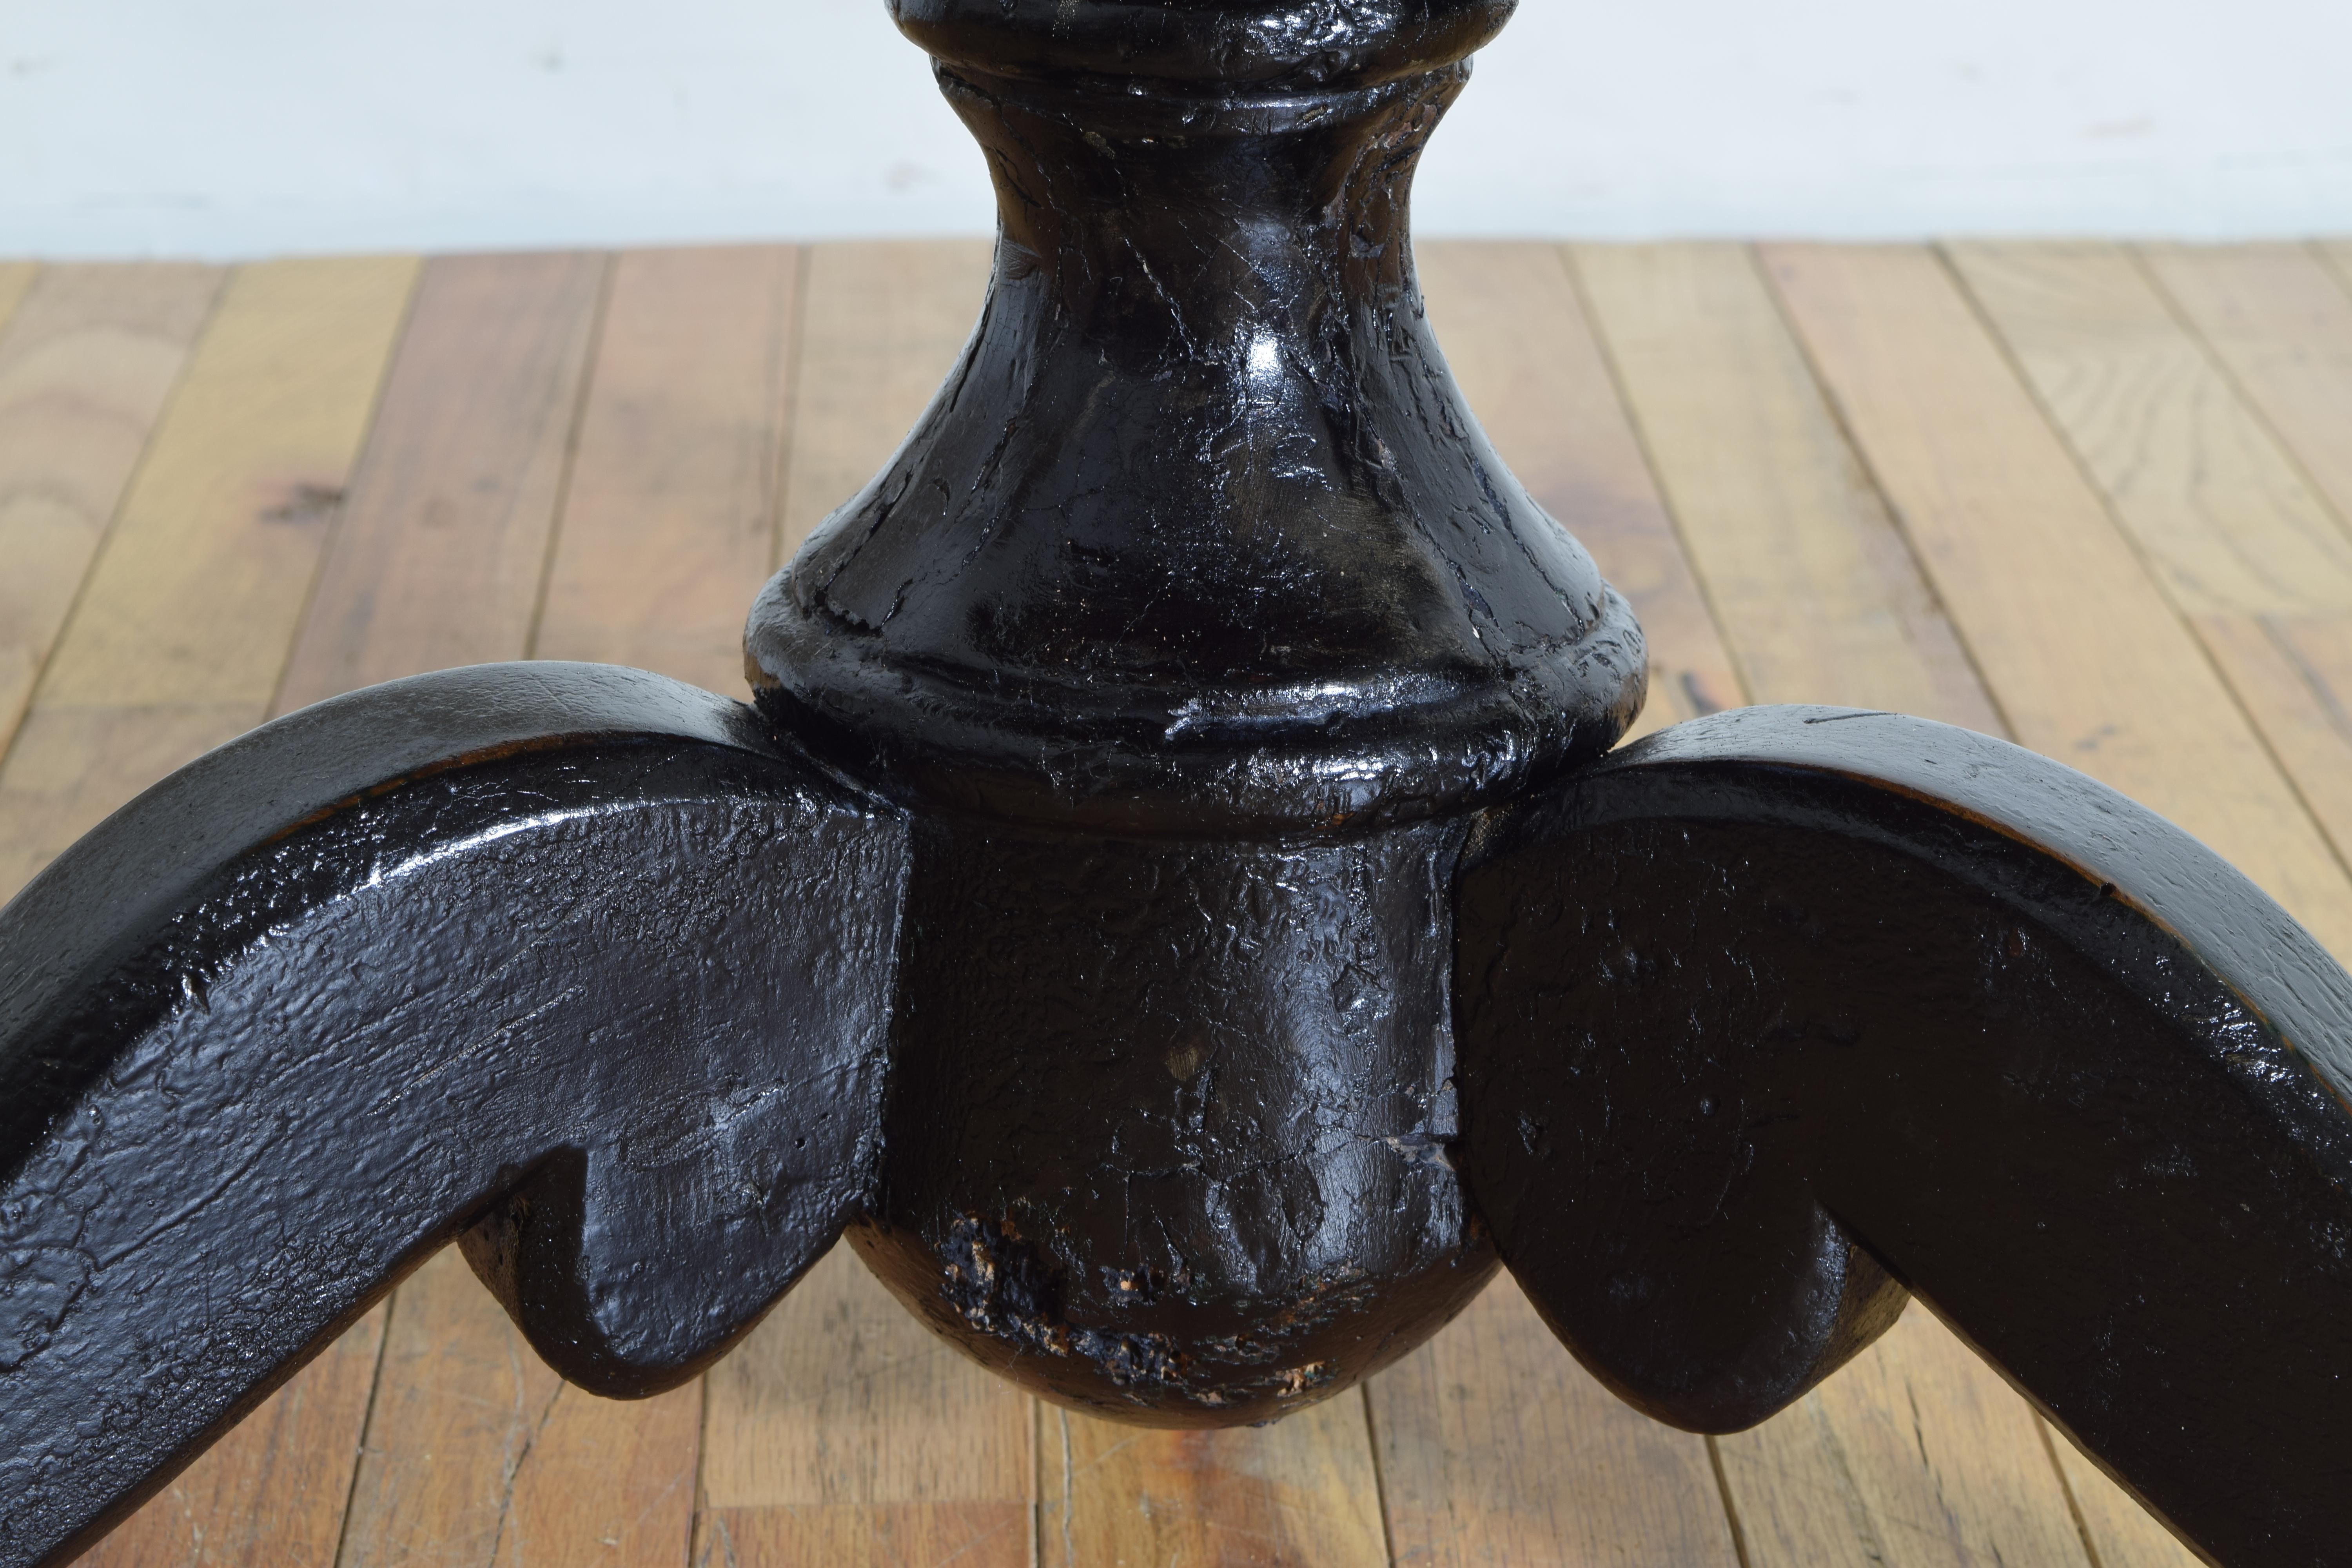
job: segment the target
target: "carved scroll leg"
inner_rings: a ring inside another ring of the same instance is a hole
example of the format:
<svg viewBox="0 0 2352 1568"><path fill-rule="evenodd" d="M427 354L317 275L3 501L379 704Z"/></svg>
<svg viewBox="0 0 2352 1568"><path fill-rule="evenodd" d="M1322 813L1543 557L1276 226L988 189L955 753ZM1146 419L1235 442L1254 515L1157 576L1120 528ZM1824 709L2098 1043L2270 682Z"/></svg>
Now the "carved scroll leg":
<svg viewBox="0 0 2352 1568"><path fill-rule="evenodd" d="M1665 731L1498 824L1461 887L1458 963L1470 1181L1507 1261L1556 1331L1611 1386L1661 1418L1700 1430L1737 1430L1791 1401L1891 1322L1907 1284L2204 1554L2244 1566L2344 1561L2352 1514L2352 980L2268 898L2182 832L2091 780L2002 742L1918 720L1826 710L1757 709Z"/></svg>
<svg viewBox="0 0 2352 1568"><path fill-rule="evenodd" d="M905 833L774 745L751 710L654 676L583 666L514 665L456 671L373 689L290 716L183 769L79 843L0 915L0 1563L26 1565L70 1555L174 1473L453 1232L551 1365L601 1394L646 1394L677 1384L720 1352L825 1249L862 1203L874 1153Z"/></svg>

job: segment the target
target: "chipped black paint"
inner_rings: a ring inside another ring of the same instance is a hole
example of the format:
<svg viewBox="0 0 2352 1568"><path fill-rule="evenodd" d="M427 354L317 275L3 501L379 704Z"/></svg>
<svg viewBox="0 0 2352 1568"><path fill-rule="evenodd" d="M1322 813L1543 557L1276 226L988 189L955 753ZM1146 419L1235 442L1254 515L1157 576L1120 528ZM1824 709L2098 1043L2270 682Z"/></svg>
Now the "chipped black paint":
<svg viewBox="0 0 2352 1568"><path fill-rule="evenodd" d="M1460 401L1423 319L1404 219L1414 160L1510 0L894 0L988 155L1003 209L996 278L971 349L903 450L758 599L745 637L757 710L630 670L494 666L395 683L306 710L204 758L117 814L0 911L0 1568L61 1563L194 1457L436 1246L453 1237L552 1367L604 1394L650 1394L719 1356L845 1230L887 1286L952 1343L1052 1398L1135 1423L1202 1426L1272 1418L1350 1386L1434 1331L1506 1260L1570 1348L1643 1409L1706 1430L1762 1419L1867 1344L1916 1290L2217 1563L2336 1563L2352 1535L2352 982L2273 904L2179 833L2074 773L1982 738L1888 715L1755 709L1699 721L1612 756L1646 679L1639 629L1580 548L1510 479Z"/></svg>

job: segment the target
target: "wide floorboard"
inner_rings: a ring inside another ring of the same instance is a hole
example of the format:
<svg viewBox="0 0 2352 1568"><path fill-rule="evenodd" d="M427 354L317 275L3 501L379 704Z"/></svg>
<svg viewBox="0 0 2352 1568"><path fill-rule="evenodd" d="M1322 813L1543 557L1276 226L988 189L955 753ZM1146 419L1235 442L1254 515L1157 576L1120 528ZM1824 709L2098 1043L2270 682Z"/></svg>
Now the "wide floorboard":
<svg viewBox="0 0 2352 1568"><path fill-rule="evenodd" d="M2352 937L2352 246L1547 246L1433 242L1419 256L1432 314L1462 383L1507 461L1637 605L1653 648L1649 728L1743 702L1821 701L1900 709L2008 736L2133 793L2232 858L2343 957ZM990 249L967 241L270 262L242 267L0 265L0 900L116 805L194 754L278 712L369 682L451 664L527 657L618 660L740 694L739 626L757 586L885 460L951 363L978 312ZM2193 1560L1923 1310L1801 1404L1753 1432L1709 1440L1659 1427L1615 1403L1558 1347L1508 1282L1371 1385L1265 1430L1141 1434L1038 1405L969 1367L897 1310L846 1252L832 1257L699 1385L635 1405L593 1400L553 1378L451 1252L433 1260L87 1559L106 1568L846 1564L982 1568L1563 1564L1581 1568L2147 1568Z"/></svg>

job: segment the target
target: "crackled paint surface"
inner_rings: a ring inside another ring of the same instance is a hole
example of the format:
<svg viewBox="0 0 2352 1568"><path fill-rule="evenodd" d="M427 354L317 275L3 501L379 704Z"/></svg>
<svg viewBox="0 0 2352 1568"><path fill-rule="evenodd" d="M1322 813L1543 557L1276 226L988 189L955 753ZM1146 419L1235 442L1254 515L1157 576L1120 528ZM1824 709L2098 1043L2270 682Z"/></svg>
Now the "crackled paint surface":
<svg viewBox="0 0 2352 1568"><path fill-rule="evenodd" d="M1269 1420L1345 1389L1427 1337L1507 1264L1549 1324L1616 1391L1666 1421L1717 1431L1759 1421L1834 1371L1918 1293L2216 1562L2334 1562L2351 1522L2352 980L2252 885L2173 827L2076 773L1979 735L1882 713L1767 708L1711 715L1611 755L1644 694L1641 633L1584 552L1502 468L1456 393L1422 317L1404 218L1414 159L1508 0L1306 0L1300 4L902 0L894 9L988 153L1004 209L994 286L967 355L897 458L758 599L745 637L756 708L604 666L490 665L368 689L273 723L181 771L80 842L0 913L0 1565L61 1562L159 1486L438 1245L452 1238L551 1367L603 1394L652 1394L707 1366L844 1231L918 1317L979 1361L1066 1405L1162 1426Z"/></svg>

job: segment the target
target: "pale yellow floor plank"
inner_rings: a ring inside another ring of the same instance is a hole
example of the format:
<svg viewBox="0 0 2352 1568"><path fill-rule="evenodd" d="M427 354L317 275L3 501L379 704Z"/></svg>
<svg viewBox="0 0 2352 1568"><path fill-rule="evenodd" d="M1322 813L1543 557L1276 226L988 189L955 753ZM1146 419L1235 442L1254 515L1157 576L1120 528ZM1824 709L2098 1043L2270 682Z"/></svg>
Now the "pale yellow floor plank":
<svg viewBox="0 0 2352 1568"><path fill-rule="evenodd" d="M741 632L749 605L773 568L779 519L776 488L785 424L801 252L782 246L626 252L616 258L540 626L532 646L535 657L614 663L656 670L729 695L744 691Z"/></svg>
<svg viewBox="0 0 2352 1568"><path fill-rule="evenodd" d="M1349 1391L1266 1427L1171 1433L1121 1426L1054 1406L1042 1406L1041 1477L1037 1561L1042 1568L1157 1568L1171 1563L1296 1568L1370 1568L1389 1563L1360 1392Z"/></svg>
<svg viewBox="0 0 2352 1568"><path fill-rule="evenodd" d="M1827 702L1916 713L1998 734L2002 725L1904 541L1842 436L1744 246L1580 247L1571 252L1678 525L1755 701Z"/></svg>
<svg viewBox="0 0 2352 1568"><path fill-rule="evenodd" d="M1892 708L1999 734L2004 729L1902 537L1842 434L1748 249L1735 246L1579 247L1574 260L1677 520L1756 700ZM1901 1326L1796 1409L1717 1444L1727 1485L1747 1535L1748 1568L1799 1568L1816 1562L1885 1563L1902 1568L1961 1568L2032 1541L2068 1541L2073 1522L2028 1407L2000 1379L1916 1308ZM1922 1527L1920 1508L1939 1498L1934 1530ZM1879 1440L1895 1429L1916 1433L1910 1445Z"/></svg>
<svg viewBox="0 0 2352 1568"><path fill-rule="evenodd" d="M1954 262L2053 416L2341 851L2352 843L2352 730L2343 723L2342 698L2352 695L2352 536L2273 432L2282 422L2294 428L2332 385L2311 363L2331 349L2325 305L2335 286L2304 251L2284 247L2168 253L2150 273L2118 246L2088 244L1955 247ZM2060 1455L2102 1563L2188 1562L2189 1554L2124 1492L2062 1439ZM2184 296L2189 321L2215 327L2202 338L2177 314ZM2287 332L2317 350L2308 358L2289 349ZM2239 390L2259 385L2273 395L2249 402Z"/></svg>
<svg viewBox="0 0 2352 1568"><path fill-rule="evenodd" d="M272 262L242 268L228 281L56 647L0 776L0 897L5 896L109 811L197 752L232 737L265 718L337 501L348 481L416 270L408 258Z"/></svg>
<svg viewBox="0 0 2352 1568"><path fill-rule="evenodd" d="M2216 360L2126 250L2111 244L1956 246L1954 263L2175 605L2186 616L2339 851L2352 850L2352 733L2334 721L2352 690L2352 664L2341 660L2352 623L2352 534Z"/></svg>
<svg viewBox="0 0 2352 1568"><path fill-rule="evenodd" d="M1739 1500L1750 1568L1908 1568L1914 1564L2032 1565L2041 1568L2089 1564L2084 1543L2032 1411L1958 1341L1916 1304L1880 1343L1757 1432L1717 1440L1726 1478Z"/></svg>
<svg viewBox="0 0 2352 1568"><path fill-rule="evenodd" d="M276 1568L326 1568L333 1563L358 1453L359 1425L376 1379L385 1313L375 1309L78 1562L78 1568L242 1568L265 1563Z"/></svg>
<svg viewBox="0 0 2352 1568"><path fill-rule="evenodd" d="M2347 290L2352 290L2352 237L2336 237L2313 242L2312 250L2336 275Z"/></svg>
<svg viewBox="0 0 2352 1568"><path fill-rule="evenodd" d="M40 264L29 261L0 262L0 327L4 327L26 294L29 291L41 269Z"/></svg>
<svg viewBox="0 0 2352 1568"><path fill-rule="evenodd" d="M1655 1423L1621 1402L1578 1365L1541 1322L1514 1281L1504 1275L1436 1339L1367 1384L1381 1463L1381 1493L1395 1563L1424 1568L1513 1568L1517 1565L1610 1564L1613 1568L1733 1568L1740 1560L1704 1440Z"/></svg>
<svg viewBox="0 0 2352 1568"><path fill-rule="evenodd" d="M2154 245L2138 247L2141 258L2177 310L2230 374L2236 387L2269 425L2341 517L2352 517L2352 443L2344 437L2352 416L2352 289L2315 247L2284 244L2221 246Z"/></svg>
<svg viewBox="0 0 2352 1568"><path fill-rule="evenodd" d="M2064 1477L2088 1542L2095 1553L2098 1568L2197 1568L2202 1561L2133 1498L2062 1436L2045 1428L2044 1433Z"/></svg>
<svg viewBox="0 0 2352 1568"><path fill-rule="evenodd" d="M2234 498L2211 503L2230 509L2275 510L2271 492L2286 494L2299 519L2311 502L2295 481L2273 478L2290 462L2341 525L2352 515L2352 291L2313 247L2288 244L2221 247L2144 247L2141 258L2174 309L2284 449L2284 458L2240 442L2247 459L2230 466ZM2313 589L2294 580L2270 607L2248 615L2210 616L2200 628L2341 854L2352 848L2352 616L2307 601L2340 595L2340 577L2328 577ZM2249 469L2262 493L2246 493ZM2200 492L2215 488L2200 476Z"/></svg>
<svg viewBox="0 0 2352 1568"><path fill-rule="evenodd" d="M648 1401L623 1403L597 1398L564 1383L540 1360L455 1248L448 1248L404 1283L391 1306L382 1368L338 1559L341 1568L601 1568L683 1564L687 1557L701 1391L698 1382Z"/></svg>
<svg viewBox="0 0 2352 1568"><path fill-rule="evenodd" d="M0 298L14 311L0 332L0 749L12 735L148 438L221 286L220 269L185 265L50 267L21 299ZM31 268L0 268L0 297L11 280L30 280Z"/></svg>
<svg viewBox="0 0 2352 1568"><path fill-rule="evenodd" d="M1780 297L2018 741L2114 785L2195 834L2262 885L2334 952L2352 953L2352 885L2208 656L2165 595L1939 258L1924 248L1774 246L1764 252Z"/></svg>
<svg viewBox="0 0 2352 1568"><path fill-rule="evenodd" d="M2324 572L2332 546L2306 514L2239 511L2230 525L2256 529L2256 536L2218 544L2195 531L2199 502L2179 490L2196 467L2177 467L2171 492L2144 475L2115 473L2119 496L2140 496L2145 533L2120 526L1952 276L1927 252L1907 249L1772 247L1770 270L1813 355L2020 739L2126 791L2201 836L2269 889L2326 942L2344 952L2347 883L2327 846L2166 590L2250 591L2280 571L2278 558ZM2116 385L2161 386L2196 368L2160 341L2139 384L2083 363L2068 373L2050 363L2072 329L2050 324L2039 377L2093 429L2095 409L2120 403L2129 412L2108 416L2112 429L2160 428L2197 399L2133 398ZM1961 263L2026 341L2031 278L2000 282L1990 253ZM2217 461L2243 462L2245 426L2208 402L2203 425L2171 426L2172 441L2212 440ZM2107 277L2120 295L2080 301L2088 320L2133 310L2129 278ZM2147 355L2147 340L2116 329L2116 355ZM2159 468L2181 454L2154 454Z"/></svg>
<svg viewBox="0 0 2352 1568"><path fill-rule="evenodd" d="M572 254L441 258L428 264L278 700L285 708L456 663L526 656L578 437L590 467L659 511L666 452L636 448L607 421L590 433L580 419L608 264L604 256ZM689 1549L701 1415L698 1385L646 1402L614 1402L563 1391L453 1251L400 1287L391 1303L386 1352L339 1559L343 1564L597 1563L617 1568L682 1568ZM561 555L582 579L613 581L613 531L591 527ZM577 636L611 636L641 609L619 592L574 609ZM698 370L689 353L672 362L673 374L691 384Z"/></svg>
<svg viewBox="0 0 2352 1568"><path fill-rule="evenodd" d="M1700 1565L1734 1563L1733 1539L1703 1440L1660 1426L1607 1394L1567 1355L1509 1280L1500 1280L1441 1335L1367 1385L1391 1542L1399 1562L1449 1565L1585 1562ZM1741 702L1736 673L1685 561L1556 247L1442 242L1419 247L1419 265L1432 321L1463 391L1504 459L1535 499L1587 544L1604 574L1633 604L1648 638L1653 677L1643 731Z"/></svg>

